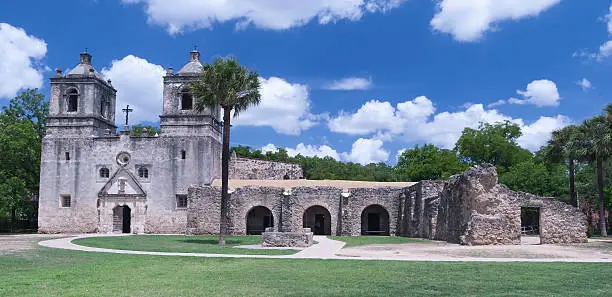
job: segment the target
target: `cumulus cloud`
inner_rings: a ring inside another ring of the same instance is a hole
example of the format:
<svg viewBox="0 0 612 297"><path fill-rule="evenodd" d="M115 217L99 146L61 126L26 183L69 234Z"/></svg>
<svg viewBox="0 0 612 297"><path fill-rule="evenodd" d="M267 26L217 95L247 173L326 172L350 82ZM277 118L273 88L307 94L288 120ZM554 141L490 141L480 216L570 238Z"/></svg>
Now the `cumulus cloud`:
<svg viewBox="0 0 612 297"><path fill-rule="evenodd" d="M370 139L360 138L354 142L352 146L351 152L347 153L341 153L344 160L365 165L372 163L386 162L389 158L389 152L383 148L383 141L379 139Z"/></svg>
<svg viewBox="0 0 612 297"><path fill-rule="evenodd" d="M486 105L490 108L506 104L517 104L521 105L528 104L532 104L539 107L552 106L558 106L561 98L556 84L552 81L545 79L541 80L535 80L528 84L526 90L516 90L517 94L521 95L523 99L515 98L510 98L507 100L500 100Z"/></svg>
<svg viewBox="0 0 612 297"><path fill-rule="evenodd" d="M409 101L400 103L393 107L390 102L373 101L367 102L354 113L341 112L338 116L330 118L328 124L331 131L342 134L367 136L385 134L390 135L395 139L401 139L408 142L428 142L443 148L453 148L464 128L477 128L480 122L493 123L509 121L518 125L523 129L525 135L520 142L522 146L529 149L538 148L546 142L554 128L566 125L569 120L561 115L554 118L542 117L531 125L526 125L522 119L507 116L494 109L487 109L481 104L474 104L466 107L462 110L454 112L443 112L437 113L433 104L427 97L422 96ZM411 112L405 111L408 105Z"/></svg>
<svg viewBox="0 0 612 297"><path fill-rule="evenodd" d="M291 158L297 156L298 154L303 156L310 157L319 157L321 158L326 157L330 157L337 160L341 160L340 156L336 150L331 147L327 145L315 146L317 145L305 145L304 143L300 143L294 148L286 147L287 153ZM261 148L262 153L271 152L275 152L279 149L275 145L271 143Z"/></svg>
<svg viewBox="0 0 612 297"><path fill-rule="evenodd" d="M594 60L601 61L611 56L612 56L612 40L609 39L602 44L599 48L597 52L590 52L586 50L581 51L573 53L573 57L589 58ZM612 3L608 10L608 14L604 18L607 24L608 35L612 37Z"/></svg>
<svg viewBox="0 0 612 297"><path fill-rule="evenodd" d="M558 91L556 84L552 81L545 79L541 80L535 80L528 84L526 90L517 90L518 94L523 96L524 99L511 98L508 102L512 104L531 104L535 105L539 107L548 106L558 106L561 98Z"/></svg>
<svg viewBox="0 0 612 297"><path fill-rule="evenodd" d="M242 0L209 1L195 0L121 0L125 4L143 4L150 23L157 24L167 28L168 32L172 34L179 33L186 29L209 28L213 27L216 23L236 22L236 28L244 28L252 25L263 29L282 30L301 26L316 20L321 24L333 23L341 20L356 21L362 18L363 14L370 13L385 12L400 6L406 0L320 0L314 1L292 0L276 1Z"/></svg>
<svg viewBox="0 0 612 297"><path fill-rule="evenodd" d="M331 157L339 161L353 162L365 165L372 163L386 162L389 158L389 152L384 149L382 140L373 138L371 139L359 138L352 144L352 148L350 152L339 153L334 149L327 145L316 146L314 145L306 145L303 143L298 144L295 148L285 148L289 156L293 157L299 154L303 156L314 157ZM270 152L275 152L279 149L273 144L268 144L260 149L263 153Z"/></svg>
<svg viewBox="0 0 612 297"><path fill-rule="evenodd" d="M560 129L571 124L571 120L568 117L561 115L554 117L542 117L530 125L522 125L521 130L523 134L517 141L520 146L531 151L537 151L549 141L551 137L551 133L556 130Z"/></svg>
<svg viewBox="0 0 612 297"><path fill-rule="evenodd" d="M113 60L110 68L105 68L101 70L102 75L107 79L111 79L115 88L117 89L116 118L116 123L122 123L121 111L128 103L135 111L130 115L131 123L140 123L144 121L153 122L157 122L161 113L161 109L163 104L163 78L165 72L162 66L151 63L144 59L131 55L129 55L120 60Z"/></svg>
<svg viewBox="0 0 612 297"><path fill-rule="evenodd" d="M342 91L359 90L366 90L372 88L373 84L372 80L370 78L350 77L339 80L334 81L326 86L325 88L329 90L338 90Z"/></svg>
<svg viewBox="0 0 612 297"><path fill-rule="evenodd" d="M481 39L485 33L496 29L496 25L503 21L512 20L516 21L528 17L534 17L560 3L560 0L464 0L437 0L437 11L430 23L433 29L440 32L451 34L455 40L465 42L472 42Z"/></svg>
<svg viewBox="0 0 612 297"><path fill-rule="evenodd" d="M47 50L47 45L44 41L34 36L28 35L24 29L15 27L6 23L0 23L0 98L6 98L15 96L19 90L29 88L40 88L43 84L43 72L46 67L41 64L41 60L46 56Z"/></svg>
<svg viewBox="0 0 612 297"><path fill-rule="evenodd" d="M594 88L592 84L588 79L584 78L580 80L575 83L582 88L582 90L586 92L587 91L593 88Z"/></svg>
<svg viewBox="0 0 612 297"><path fill-rule="evenodd" d="M261 103L257 106L251 108L239 115L232 123L237 126L249 126L270 127L278 133L290 135L299 135L301 132L310 128L316 124L320 116L316 116L310 113L310 103L308 87L305 85L287 82L286 80L276 77L271 77L267 79L260 77L261 87Z"/></svg>
<svg viewBox="0 0 612 297"><path fill-rule="evenodd" d="M435 110L432 101L424 96L420 96L411 101L401 103L394 107L389 102L385 101L372 100L367 102L354 113L348 113L341 111L339 115L328 122L328 127L332 132L336 132L353 135L360 135L371 134L380 131L387 131L394 134L402 133L407 119L422 120L430 116Z"/></svg>

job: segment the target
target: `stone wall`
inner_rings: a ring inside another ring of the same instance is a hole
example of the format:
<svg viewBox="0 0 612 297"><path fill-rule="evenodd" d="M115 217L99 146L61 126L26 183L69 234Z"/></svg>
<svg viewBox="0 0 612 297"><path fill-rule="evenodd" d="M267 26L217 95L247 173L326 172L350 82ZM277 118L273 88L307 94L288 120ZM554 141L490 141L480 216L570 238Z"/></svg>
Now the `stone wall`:
<svg viewBox="0 0 612 297"><path fill-rule="evenodd" d="M409 237L417 237L433 239L435 232L438 211L439 199L439 195L444 186L444 181L423 181L405 189L403 197L403 214L401 235Z"/></svg>
<svg viewBox="0 0 612 297"><path fill-rule="evenodd" d="M521 207L534 207L540 209L540 217L539 222L541 243L575 243L586 242L586 216L576 208L553 198L545 198L525 193L513 191L498 183L496 167L489 165L471 167L465 173L452 177L446 184L440 195L440 202L436 230L434 238L440 240L468 245L511 244L520 244L521 232Z"/></svg>
<svg viewBox="0 0 612 297"><path fill-rule="evenodd" d="M305 177L301 166L297 164L253 159L236 157L235 154L232 154L229 171L230 179L266 180L301 179Z"/></svg>
<svg viewBox="0 0 612 297"><path fill-rule="evenodd" d="M386 234L395 235L398 228L399 206L403 188L368 188L346 189L331 187L298 187L285 189L273 187L242 187L231 192L229 210L229 233L242 235L247 233L247 218L249 211L258 206L266 207L272 214L274 223L273 230L285 232L302 232L305 227L311 228L313 232L317 232L314 227L314 216L313 209L317 210L316 214L324 214L324 227L323 233L329 235L360 235L364 226L362 216L367 208L374 205L381 211L381 224ZM220 204L220 193L218 187L203 186L190 188L188 201L187 228L187 234L213 234L218 232Z"/></svg>

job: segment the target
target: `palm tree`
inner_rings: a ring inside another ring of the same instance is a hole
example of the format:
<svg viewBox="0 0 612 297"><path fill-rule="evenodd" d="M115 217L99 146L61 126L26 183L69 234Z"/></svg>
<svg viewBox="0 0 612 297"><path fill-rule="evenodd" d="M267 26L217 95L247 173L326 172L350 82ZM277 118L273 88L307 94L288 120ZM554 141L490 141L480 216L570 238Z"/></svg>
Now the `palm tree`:
<svg viewBox="0 0 612 297"><path fill-rule="evenodd" d="M610 121L607 120L607 116L597 116L585 121L583 125L579 127L579 139L578 143L577 156L582 160L596 163L596 173L598 189L599 203L599 221L601 236L607 236L605 213L605 198L604 191L603 168L603 161L612 155L612 131Z"/></svg>
<svg viewBox="0 0 612 297"><path fill-rule="evenodd" d="M570 204L576 207L577 205L577 201L575 187L575 172L576 150L577 149L576 138L578 134L578 128L575 126L568 126L552 133L552 138L549 143L551 149L547 151L546 156L551 162L557 163L563 160L567 160L569 164L569 180Z"/></svg>
<svg viewBox="0 0 612 297"><path fill-rule="evenodd" d="M222 177L219 245L225 245L225 236L227 232L228 202L229 195L228 190L230 146L230 126L231 112L235 118L242 112L248 109L249 107L258 105L261 100L260 91L260 83L256 72L250 71L246 68L241 66L235 58L218 58L211 64L204 65L199 79L190 85L190 90L195 99L195 109L199 111L207 109L216 109L219 105L223 110L223 130L222 153Z"/></svg>

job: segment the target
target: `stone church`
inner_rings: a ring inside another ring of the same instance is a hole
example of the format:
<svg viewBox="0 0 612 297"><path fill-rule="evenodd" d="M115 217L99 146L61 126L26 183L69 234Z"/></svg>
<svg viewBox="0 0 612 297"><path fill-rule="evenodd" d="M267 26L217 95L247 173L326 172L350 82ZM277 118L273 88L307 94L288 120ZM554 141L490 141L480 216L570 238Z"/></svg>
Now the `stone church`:
<svg viewBox="0 0 612 297"><path fill-rule="evenodd" d="M39 233L140 233L213 234L218 232L220 219L220 186L221 140L220 107L197 113L187 84L197 79L202 69L199 52L191 51L189 62L176 73L170 67L163 81L163 110L160 116L160 134L133 136L127 125L129 106L122 110L126 112L126 124L117 135L115 123L116 92L110 80L104 80L92 65L92 56L86 53L80 54L80 63L65 75L59 70L51 82L50 106L46 133L42 145L39 205ZM446 181L397 182L323 181L306 180L300 165L232 157L230 163L230 196L228 208L229 232L233 234L259 234L263 232L296 233L311 232L318 235L390 235L427 238L465 244L519 244L527 231L539 234L542 243L559 243L582 242L586 241L586 218L578 209L558 200L512 191L498 183L495 166L477 166Z"/></svg>
<svg viewBox="0 0 612 297"><path fill-rule="evenodd" d="M59 69L51 81L47 132L42 144L41 170L39 204L39 232L78 232L183 233L185 228L187 205L187 189L189 185L210 184L212 180L220 176L221 129L219 120L220 108L197 113L194 109L193 99L187 89L187 85L197 78L202 68L199 52L193 51L187 64L175 73L170 68L163 81L163 111L160 117L161 132L157 135L144 135L137 137L131 135L127 126L117 135L115 123L116 91L110 80L106 80L92 67L92 56L87 53L80 54L80 63L65 75Z"/></svg>

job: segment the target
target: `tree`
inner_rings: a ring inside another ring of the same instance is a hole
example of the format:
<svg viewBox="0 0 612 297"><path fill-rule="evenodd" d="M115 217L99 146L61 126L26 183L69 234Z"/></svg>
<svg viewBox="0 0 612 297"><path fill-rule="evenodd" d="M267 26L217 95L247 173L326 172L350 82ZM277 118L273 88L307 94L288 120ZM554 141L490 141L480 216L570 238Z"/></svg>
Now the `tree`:
<svg viewBox="0 0 612 297"><path fill-rule="evenodd" d="M517 144L517 140L522 134L519 126L508 121L494 124L485 123L481 123L478 129L465 128L456 144L455 149L459 154L459 158L465 163L469 165L488 163L495 165L500 173L506 172L510 166L520 163L527 160L533 156L530 152L522 148Z"/></svg>
<svg viewBox="0 0 612 297"><path fill-rule="evenodd" d="M531 193L542 196L562 198L567 197L566 187L564 186L566 178L563 166L558 164L555 166L547 166L534 158L511 166L508 171L500 175L499 181L513 190Z"/></svg>
<svg viewBox="0 0 612 297"><path fill-rule="evenodd" d="M607 236L607 232L605 216L605 208L604 177L603 168L604 160L612 155L612 129L609 121L606 116L597 116L585 121L579 128L579 133L576 141L578 158L584 161L591 162L595 162L596 166L597 185L599 201L599 213L600 219L599 223L600 231L602 236Z"/></svg>
<svg viewBox="0 0 612 297"><path fill-rule="evenodd" d="M39 186L41 142L45 134L46 120L48 112L48 104L44 99L44 95L34 89L24 91L10 101L8 105L3 107L0 111L0 155L0 211L3 215L10 214L13 220L19 215L36 216L36 207L30 203L30 198L38 193Z"/></svg>
<svg viewBox="0 0 612 297"><path fill-rule="evenodd" d="M421 147L417 145L412 149L407 150L402 153L395 168L396 173L399 179L409 181L432 180L446 179L452 175L460 173L466 169L465 164L462 164L455 151L441 149L431 144L427 144Z"/></svg>
<svg viewBox="0 0 612 297"><path fill-rule="evenodd" d="M133 125L131 129L133 135L138 137L143 135L145 128L147 131L148 135L153 136L159 133L160 129L157 127L152 126L148 125L143 125L137 124L139 125Z"/></svg>
<svg viewBox="0 0 612 297"><path fill-rule="evenodd" d="M220 230L219 245L225 245L225 235L227 232L227 220L228 191L230 144L230 125L231 113L234 112L234 118L252 106L258 105L261 100L260 91L259 93L260 85L258 74L240 65L235 58L218 58L211 64L206 63L203 68L198 80L190 84L190 90L195 99L195 107L197 111L202 111L206 109L215 108L221 106L223 110L223 132L222 155L222 176L221 199Z"/></svg>
<svg viewBox="0 0 612 297"><path fill-rule="evenodd" d="M577 140L578 130L577 126L568 126L552 133L552 138L549 142L549 148L546 152L545 157L550 163L557 163L568 160L570 205L577 206L577 201L575 187L575 163L578 146Z"/></svg>

